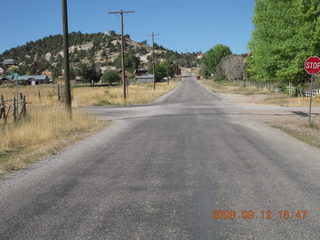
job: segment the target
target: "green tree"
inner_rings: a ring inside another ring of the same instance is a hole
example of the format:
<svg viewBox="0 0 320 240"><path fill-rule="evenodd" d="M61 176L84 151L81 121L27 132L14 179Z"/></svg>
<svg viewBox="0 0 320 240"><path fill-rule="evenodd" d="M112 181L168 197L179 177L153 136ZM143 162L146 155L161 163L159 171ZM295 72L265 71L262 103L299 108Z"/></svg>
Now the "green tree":
<svg viewBox="0 0 320 240"><path fill-rule="evenodd" d="M132 73L134 73L139 67L141 63L140 58L131 53L127 53L126 55L125 53L125 68ZM119 55L114 61L114 65L118 68L121 69L121 56Z"/></svg>
<svg viewBox="0 0 320 240"><path fill-rule="evenodd" d="M85 80L89 82L93 85L99 81L101 76L101 74L96 68L94 64L95 63L90 63L92 64L81 64L77 67L75 71L76 75L80 76L83 80Z"/></svg>
<svg viewBox="0 0 320 240"><path fill-rule="evenodd" d="M217 44L204 55L203 59L203 63L205 68L204 72L207 74L212 74L216 72L216 68L222 59L227 56L232 54L232 53L229 47L221 44Z"/></svg>
<svg viewBox="0 0 320 240"><path fill-rule="evenodd" d="M11 67L13 68L9 68L7 71L7 75L13 75L15 73L19 73L17 74L21 75L24 73L17 67Z"/></svg>
<svg viewBox="0 0 320 240"><path fill-rule="evenodd" d="M165 63L163 62L161 63L155 64L155 79L156 81L160 81L165 77L167 76L167 68ZM149 73L152 74L153 74L153 67L151 64L149 68Z"/></svg>
<svg viewBox="0 0 320 240"><path fill-rule="evenodd" d="M105 72L102 76L101 80L103 81L101 82L108 83L116 83L120 82L121 79L119 73L116 71L109 71Z"/></svg>
<svg viewBox="0 0 320 240"><path fill-rule="evenodd" d="M166 69L167 75L171 76L169 77L174 77L175 66L173 62L174 61L165 60L167 61L165 61L162 63Z"/></svg>
<svg viewBox="0 0 320 240"><path fill-rule="evenodd" d="M319 54L320 28L319 17L320 15L319 0L285 0L281 1L275 0L256 0L254 20L255 30L249 43L249 48L252 54L248 61L249 66L248 70L257 81L268 82L286 83L290 81L297 85L301 84L305 80L307 75L304 70L304 62L308 56Z"/></svg>

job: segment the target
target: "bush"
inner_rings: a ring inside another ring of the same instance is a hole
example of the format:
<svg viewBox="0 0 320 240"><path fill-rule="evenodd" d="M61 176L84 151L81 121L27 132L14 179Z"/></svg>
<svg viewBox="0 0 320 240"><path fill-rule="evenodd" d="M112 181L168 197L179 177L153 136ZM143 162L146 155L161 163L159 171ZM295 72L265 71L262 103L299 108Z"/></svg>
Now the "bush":
<svg viewBox="0 0 320 240"><path fill-rule="evenodd" d="M120 78L121 80L119 73L116 71L107 71L109 72L105 72L102 77L102 82L107 83L116 83L120 82Z"/></svg>

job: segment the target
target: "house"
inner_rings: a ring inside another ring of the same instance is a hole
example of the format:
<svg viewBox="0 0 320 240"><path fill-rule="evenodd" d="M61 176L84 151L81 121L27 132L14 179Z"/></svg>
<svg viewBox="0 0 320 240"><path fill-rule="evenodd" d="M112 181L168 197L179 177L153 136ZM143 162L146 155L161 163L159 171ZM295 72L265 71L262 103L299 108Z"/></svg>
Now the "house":
<svg viewBox="0 0 320 240"><path fill-rule="evenodd" d="M154 75L152 74L147 74L149 75L137 76L136 77L136 82L139 83L153 83L154 79Z"/></svg>
<svg viewBox="0 0 320 240"><path fill-rule="evenodd" d="M0 79L0 85L7 85L10 84L8 85L15 83L13 81L8 79L5 77L1 78Z"/></svg>
<svg viewBox="0 0 320 240"><path fill-rule="evenodd" d="M197 56L197 60L201 60L204 56L204 54L198 54Z"/></svg>
<svg viewBox="0 0 320 240"><path fill-rule="evenodd" d="M148 70L137 70L136 73L137 76L141 76L147 74L148 72Z"/></svg>
<svg viewBox="0 0 320 240"><path fill-rule="evenodd" d="M10 66L18 65L18 62L16 60L12 59L6 59L3 61L3 65Z"/></svg>
<svg viewBox="0 0 320 240"><path fill-rule="evenodd" d="M23 84L28 85L34 85L45 84L49 84L50 82L50 80L48 76L44 75L32 75L28 76L18 76L18 81ZM5 80L7 81L8 84L11 81L13 84L16 80L14 76L9 75L2 79Z"/></svg>

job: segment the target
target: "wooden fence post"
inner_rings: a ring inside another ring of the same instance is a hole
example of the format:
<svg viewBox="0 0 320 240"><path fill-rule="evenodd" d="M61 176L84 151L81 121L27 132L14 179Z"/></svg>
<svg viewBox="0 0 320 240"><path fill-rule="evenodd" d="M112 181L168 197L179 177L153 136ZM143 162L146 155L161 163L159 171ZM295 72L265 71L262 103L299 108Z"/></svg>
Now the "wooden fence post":
<svg viewBox="0 0 320 240"><path fill-rule="evenodd" d="M8 113L5 113L4 123L6 124L7 122L7 118L8 118L11 107L11 105L9 105L7 112Z"/></svg>
<svg viewBox="0 0 320 240"><path fill-rule="evenodd" d="M16 97L14 97L13 104L14 109L13 110L13 114L14 122L16 122L17 118L17 102Z"/></svg>
<svg viewBox="0 0 320 240"><path fill-rule="evenodd" d="M38 95L39 101L41 104L41 94L40 90L38 90Z"/></svg>
<svg viewBox="0 0 320 240"><path fill-rule="evenodd" d="M23 96L22 101L22 106L21 111L19 116L21 117L22 116L26 116L26 96Z"/></svg>
<svg viewBox="0 0 320 240"><path fill-rule="evenodd" d="M0 105L0 120L4 114L5 115L4 103L3 96L2 94L0 97L1 102Z"/></svg>
<svg viewBox="0 0 320 240"><path fill-rule="evenodd" d="M58 101L62 102L61 101L60 88L60 86L61 85L57 84L57 91Z"/></svg>

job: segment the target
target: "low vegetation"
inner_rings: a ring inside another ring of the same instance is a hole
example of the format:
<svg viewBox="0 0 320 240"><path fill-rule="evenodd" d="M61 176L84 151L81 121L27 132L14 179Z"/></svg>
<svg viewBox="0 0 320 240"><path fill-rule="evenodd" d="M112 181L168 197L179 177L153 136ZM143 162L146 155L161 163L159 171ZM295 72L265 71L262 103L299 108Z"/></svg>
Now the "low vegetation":
<svg viewBox="0 0 320 240"><path fill-rule="evenodd" d="M42 85L38 86L24 86L20 87L20 91L27 96L27 116L14 123L11 114L7 124L0 124L1 129L0 148L0 175L23 168L29 163L33 162L40 158L49 154L54 154L58 151L74 142L84 138L96 132L109 125L111 122L100 121L87 112L75 109L73 111L72 121L70 121L68 116L64 110L62 102L58 100L57 91L57 86L49 85ZM73 107L84 106L123 105L146 103L156 99L176 86L177 81L171 81L169 85L166 83L158 83L155 92L153 89L153 84L129 85L129 98L125 102L123 98L123 90L122 86L105 87L79 87L73 88ZM0 93L6 98L14 97L15 88L0 88Z"/></svg>
<svg viewBox="0 0 320 240"><path fill-rule="evenodd" d="M177 83L176 81L171 81L169 85L166 82L162 83L157 83L155 92L153 89L153 84L144 84L130 85L128 89L128 97L126 101L123 98L123 87L121 86L104 88L90 89L86 89L82 88L74 89L74 106L88 106L92 105L96 106L113 105L124 105L141 104L150 102L156 99L162 95L166 93L175 87Z"/></svg>
<svg viewBox="0 0 320 240"><path fill-rule="evenodd" d="M0 152L0 175L9 172L25 167L28 164L46 155L55 153L71 143L84 138L109 125L109 122L100 122L93 116L86 112L78 110L73 110L73 118L71 122L67 113L60 107L41 107L29 107L27 117L21 119L16 123L1 125Z"/></svg>
<svg viewBox="0 0 320 240"><path fill-rule="evenodd" d="M260 97L247 99L250 103L265 104L271 104L289 107L307 107L309 103L310 99L309 97L295 97L288 94L280 93L276 93L265 88L259 88L252 86L243 86L237 83L229 81L221 81L205 80L201 80L202 84L212 91L217 93L230 94L236 94L248 96L254 96L263 95ZM320 96L313 98L313 106L320 106Z"/></svg>
<svg viewBox="0 0 320 240"><path fill-rule="evenodd" d="M311 125L311 127L308 125L303 126L303 128L310 128L316 131L317 134L309 134L305 132L300 131L295 129L290 128L279 125L272 125L272 127L276 128L281 130L287 134L301 141L302 141L311 146L316 147L320 149L320 130L319 132L320 127L317 125Z"/></svg>
<svg viewBox="0 0 320 240"><path fill-rule="evenodd" d="M165 82L161 83L157 83L155 92L153 89L153 84L133 84L129 86L128 91L129 92L127 101L124 101L123 96L123 87L119 85L120 86L99 87L101 86L89 87L82 85L76 85L72 87L73 107L101 106L108 105L128 105L146 103L154 100L172 89L176 86L177 82L176 80L171 80L169 85ZM20 87L20 91L26 96L30 105L43 106L50 106L54 105L59 106L63 106L62 102L58 101L57 85L41 85L37 86L24 86ZM15 93L15 88L1 88L0 93L7 97L12 97Z"/></svg>
<svg viewBox="0 0 320 240"><path fill-rule="evenodd" d="M264 94L271 94L271 92L267 89L260 89L253 87L246 87L230 81L220 81L206 80L202 80L202 83L212 91L218 93L240 94L245 95Z"/></svg>

